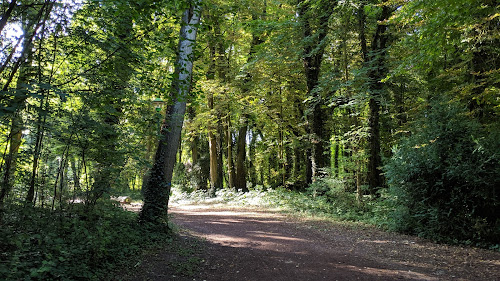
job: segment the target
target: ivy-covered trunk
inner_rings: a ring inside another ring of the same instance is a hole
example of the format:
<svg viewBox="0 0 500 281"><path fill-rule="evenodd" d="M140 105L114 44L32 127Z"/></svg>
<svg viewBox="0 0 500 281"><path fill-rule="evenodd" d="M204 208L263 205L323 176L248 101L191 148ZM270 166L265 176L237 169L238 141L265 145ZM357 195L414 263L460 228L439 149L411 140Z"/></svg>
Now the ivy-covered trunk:
<svg viewBox="0 0 500 281"><path fill-rule="evenodd" d="M369 108L368 125L368 167L367 171L369 191L372 196L379 196L378 189L384 185L381 168L382 164L381 155L380 122L380 107L381 95L384 89L382 79L387 75L387 69L385 65L386 50L388 42L387 27L385 22L390 16L392 11L390 7L384 4L378 20L377 28L371 43L371 50L368 52L365 35L365 24L364 5L361 5L359 11L359 25L361 48L365 66L369 68L368 76L369 80L368 90L369 90L368 104Z"/></svg>
<svg viewBox="0 0 500 281"><path fill-rule="evenodd" d="M191 82L193 63L193 51L199 22L201 14L201 0L194 0L191 4L184 12L182 20L182 26L180 32L178 50L178 55L175 67L173 86L170 93L173 103L167 106L165 117L161 130L161 135L150 176L144 189L144 204L139 219L143 222L161 223L166 217L168 209L168 203L174 166L176 161L176 154L178 149L186 108L186 100L191 88Z"/></svg>

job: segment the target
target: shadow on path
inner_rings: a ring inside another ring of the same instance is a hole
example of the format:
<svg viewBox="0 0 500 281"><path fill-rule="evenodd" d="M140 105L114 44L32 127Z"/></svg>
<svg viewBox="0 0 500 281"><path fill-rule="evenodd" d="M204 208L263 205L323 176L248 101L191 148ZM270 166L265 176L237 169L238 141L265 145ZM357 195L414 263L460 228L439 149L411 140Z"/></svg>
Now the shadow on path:
<svg viewBox="0 0 500 281"><path fill-rule="evenodd" d="M181 228L182 238L185 244L199 243L196 247L202 251L194 255L202 262L199 271L190 277L184 276L178 272L174 274L167 268L177 259L169 253L158 254L156 259L149 262L148 270L137 278L129 280L201 280L213 281L234 280L261 280L265 281L280 280L450 280L500 280L500 253L470 248L464 248L433 244L413 237L384 232L368 227L355 227L321 221L305 221L271 212L241 209L220 208L204 205L173 206L170 210L173 222Z"/></svg>

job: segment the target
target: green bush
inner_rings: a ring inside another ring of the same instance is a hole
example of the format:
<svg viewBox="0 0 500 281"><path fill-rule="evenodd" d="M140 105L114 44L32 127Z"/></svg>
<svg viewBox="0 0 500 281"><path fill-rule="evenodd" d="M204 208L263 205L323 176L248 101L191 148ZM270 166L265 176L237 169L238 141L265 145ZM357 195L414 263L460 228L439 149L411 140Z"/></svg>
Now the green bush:
<svg viewBox="0 0 500 281"><path fill-rule="evenodd" d="M65 211L51 211L46 209L12 205L7 206L0 230L0 275L3 280L105 280L118 268L140 257L141 252L157 242L168 240L169 236L166 231L150 231L137 223L137 214L125 211L109 202L101 202L91 210L81 205L75 205Z"/></svg>
<svg viewBox="0 0 500 281"><path fill-rule="evenodd" d="M469 117L466 110L454 103L440 101L432 104L415 125L411 136L402 142L400 146L394 149L394 154L384 169L393 195L397 198L398 207L393 216L393 227L397 230L419 235L439 241L455 243L494 244L500 243L500 222L498 214L500 214L500 140L497 130L482 127L475 119Z"/></svg>

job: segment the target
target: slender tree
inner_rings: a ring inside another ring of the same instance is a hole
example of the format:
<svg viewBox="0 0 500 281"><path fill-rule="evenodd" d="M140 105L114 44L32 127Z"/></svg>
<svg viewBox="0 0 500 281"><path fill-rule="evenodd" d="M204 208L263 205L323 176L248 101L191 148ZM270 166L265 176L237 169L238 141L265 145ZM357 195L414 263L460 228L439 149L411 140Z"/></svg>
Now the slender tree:
<svg viewBox="0 0 500 281"><path fill-rule="evenodd" d="M364 30L365 26L364 3L362 3L361 8L358 10L359 14L360 37L362 56L366 67L369 69L368 74L369 83L368 88L369 93L368 142L368 182L370 194L374 196L379 196L377 190L384 185L382 174L381 146L380 127L380 113L382 94L384 87L382 80L387 75L386 58L388 42L387 25L386 21L388 20L391 14L391 8L387 5L383 5L377 23L377 28L371 43L371 49L369 53Z"/></svg>
<svg viewBox="0 0 500 281"><path fill-rule="evenodd" d="M186 100L191 88L191 81L193 66L193 53L196 36L201 17L201 0L195 0L189 3L189 7L183 12L182 23L179 36L178 55L175 66L174 79L170 95L172 103L167 106L165 117L161 130L161 138L158 145L153 166L150 172L150 177L144 189L144 205L140 215L140 219L145 222L160 222L166 218L173 171L180 139L186 107Z"/></svg>
<svg viewBox="0 0 500 281"><path fill-rule="evenodd" d="M307 176L307 181L311 182L312 178L320 175L320 169L329 167L330 158L329 149L329 129L325 127L325 101L316 88L320 78L320 73L328 30L329 19L336 5L336 1L321 0L315 1L311 1L299 0L298 5L297 14L303 34L303 46L302 61L304 66L307 88L307 94L311 101L311 114L309 117L309 123L308 130L311 137L311 141L312 151L307 153L310 158L309 167L311 167L311 174Z"/></svg>
<svg viewBox="0 0 500 281"><path fill-rule="evenodd" d="M21 57L15 63L8 78L3 87L3 91L7 91L15 75L19 72L17 79L14 97L10 102L10 107L14 108L14 112L11 118L10 132L8 136L9 146L9 150L5 160L5 164L1 181L0 200L0 209L6 196L8 195L13 185L14 176L17 166L17 159L22 140L22 131L24 128L21 112L29 95L28 85L35 76L32 65L33 61L34 45L34 39L40 27L47 21L54 6L54 2L46 0L38 10L28 9L22 17L23 18L22 27L25 33L29 35L25 37L23 49L21 53ZM42 33L41 37L45 36Z"/></svg>

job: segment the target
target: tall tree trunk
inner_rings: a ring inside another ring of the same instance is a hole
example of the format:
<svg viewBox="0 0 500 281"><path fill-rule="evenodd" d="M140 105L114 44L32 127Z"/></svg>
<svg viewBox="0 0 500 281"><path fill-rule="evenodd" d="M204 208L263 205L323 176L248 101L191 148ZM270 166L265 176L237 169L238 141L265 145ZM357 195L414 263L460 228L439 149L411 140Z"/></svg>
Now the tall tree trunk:
<svg viewBox="0 0 500 281"><path fill-rule="evenodd" d="M208 105L212 118L216 120L216 122L211 123L208 128L209 132L208 134L210 163L210 184L209 195L214 198L217 190L223 188L223 175L222 150L221 134L225 134L221 127L220 111L215 110L214 99L214 95L211 91L208 95ZM222 64L220 61L223 55L220 49L221 45L220 38L221 37L219 23L219 18L215 15L208 13L206 16L211 33L208 34L208 45L210 52L210 65L206 75L208 80L215 80L217 72L220 76L224 76L224 72L221 68Z"/></svg>
<svg viewBox="0 0 500 281"><path fill-rule="evenodd" d="M249 145L249 159L248 168L249 180L251 183L254 187L257 183L257 179L256 158L256 138L254 130L250 130L250 135L251 137Z"/></svg>
<svg viewBox="0 0 500 281"><path fill-rule="evenodd" d="M80 165L77 165L77 162L76 157L73 157L73 158L70 163L71 167L72 174L73 178L74 186L74 193L75 195L79 193L81 191L80 182Z"/></svg>
<svg viewBox="0 0 500 281"><path fill-rule="evenodd" d="M155 160L144 193L144 204L140 214L140 221L147 222L159 223L167 219L168 203L175 160L180 138L186 107L186 100L191 89L191 81L193 65L192 57L199 22L201 14L201 0L195 0L190 3L190 7L185 10L183 14L178 47L178 55L175 66L174 80L172 89L170 94L174 104L167 106L164 122L162 123L161 136L155 156Z"/></svg>
<svg viewBox="0 0 500 281"><path fill-rule="evenodd" d="M385 21L390 17L391 11L390 7L384 5L380 14L376 31L373 39L371 43L371 51L369 54L366 43L365 32L365 18L363 4L358 11L361 48L365 64L370 70L368 74L370 82L369 87L369 92L368 143L368 154L369 156L367 169L369 190L372 196L379 196L378 189L384 185L381 168L382 164L381 157L380 122L380 99L384 86L382 80L385 76L387 72L385 64L385 60L388 37L387 32L387 27Z"/></svg>
<svg viewBox="0 0 500 281"><path fill-rule="evenodd" d="M210 196L214 197L217 190L222 188L222 180L219 174L219 169L222 165L220 161L219 155L218 142L217 137L215 132L215 128L211 127L208 134L209 140L210 164L210 191L209 189ZM214 102L213 95L211 92L208 97L208 104L211 111L213 111L214 107Z"/></svg>
<svg viewBox="0 0 500 281"><path fill-rule="evenodd" d="M334 151L334 162L333 166L334 170L334 176L337 177L339 176L339 154L340 146L338 142L338 141L335 142Z"/></svg>
<svg viewBox="0 0 500 281"><path fill-rule="evenodd" d="M306 148L305 153L306 164L305 168L306 184L311 184L313 180L314 175L313 172L312 148Z"/></svg>
<svg viewBox="0 0 500 281"><path fill-rule="evenodd" d="M49 95L48 91L44 90L42 92L43 97L40 101L38 109L38 115L36 137L35 145L33 155L32 174L28 191L26 198L26 202L34 203L35 189L35 183L38 171L39 160L42 148L45 131L45 127L47 116L47 112L49 105ZM39 83L43 83L42 73L41 69L43 66L42 60L41 62L42 55L38 55L38 77ZM58 38L57 34L53 34L53 40L54 54L52 64L55 60L56 52L57 48ZM54 70L52 67L51 75L49 75L48 81L44 81L48 84L51 84L53 76ZM39 48L38 46L39 52L43 49L44 42L43 38L38 42ZM42 24L42 33L46 32L45 31L45 23Z"/></svg>
<svg viewBox="0 0 500 281"><path fill-rule="evenodd" d="M218 160L217 171L219 183L216 185L222 187L224 186L224 158L223 160L224 148L223 146L224 142L224 135L225 135L222 122L222 117L220 112L218 112L217 121L217 132L216 136L217 154Z"/></svg>
<svg viewBox="0 0 500 281"><path fill-rule="evenodd" d="M308 131L311 136L311 148L310 166L306 170L307 182L312 182L312 178L319 176L321 168L326 168L330 166L329 140L330 136L328 129L325 126L325 113L323 109L325 102L321 95L314 90L318 84L319 77L323 54L326 44L325 40L328 33L328 22L334 7L337 3L328 1L321 1L317 7L313 6L309 1L299 0L297 13L303 33L303 50L302 59L305 72L307 88L307 95L312 98L312 114L309 119ZM319 26L316 30L312 26ZM307 173L310 167L311 173Z"/></svg>
<svg viewBox="0 0 500 281"><path fill-rule="evenodd" d="M35 146L33 154L32 173L29 187L26 199L27 202L33 202L34 198L35 190L35 185L38 169L39 160L41 153L44 135L45 133L45 126L47 114L46 113L42 113L44 109L44 104L48 104L48 97L45 97L40 103L37 130L36 137Z"/></svg>
<svg viewBox="0 0 500 281"><path fill-rule="evenodd" d="M192 164L192 176L194 180L195 184L195 188L198 190L202 189L206 189L206 180L204 183L203 168L203 164L201 160L200 149L201 140L200 142L200 136L198 132L192 132L193 134L190 145ZM189 119L192 120L195 118L195 109L191 106L187 108Z"/></svg>
<svg viewBox="0 0 500 281"><path fill-rule="evenodd" d="M283 182L283 186L286 186L287 184L287 179L289 179L291 177L292 173L292 168L293 168L291 163L293 163L293 157L292 148L288 145L286 145L285 148L285 158L284 169Z"/></svg>
<svg viewBox="0 0 500 281"><path fill-rule="evenodd" d="M234 186L235 173L233 161L232 148L232 140L231 125L231 121L230 110L228 109L227 121L226 130L226 138L227 156L227 160L228 182L228 187L232 189Z"/></svg>
<svg viewBox="0 0 500 281"><path fill-rule="evenodd" d="M248 124L248 117L245 117L244 124L240 127L238 136L237 147L236 175L235 186L236 190L241 190L244 192L248 192L247 184L246 179L246 168L245 164L246 154L246 139Z"/></svg>
<svg viewBox="0 0 500 281"><path fill-rule="evenodd" d="M301 163L305 162L304 161L303 156L303 151L304 150L300 149L299 144L294 143L293 154L293 170L292 174L295 181L299 180L301 172Z"/></svg>
<svg viewBox="0 0 500 281"><path fill-rule="evenodd" d="M9 135L9 150L5 160L4 173L2 178L2 182L0 194L0 211L2 208L3 203L12 188L13 183L13 179L17 164L18 153L22 140L22 134L23 124L21 114L16 112L12 119L11 124L11 132Z"/></svg>

